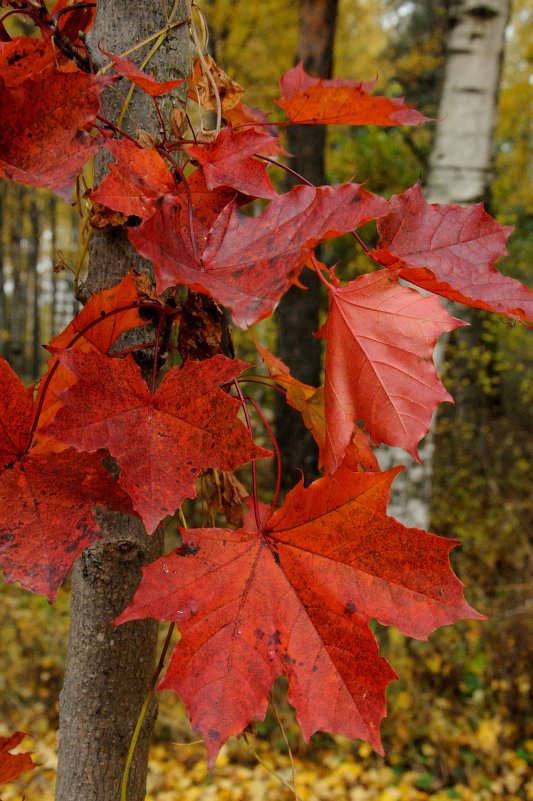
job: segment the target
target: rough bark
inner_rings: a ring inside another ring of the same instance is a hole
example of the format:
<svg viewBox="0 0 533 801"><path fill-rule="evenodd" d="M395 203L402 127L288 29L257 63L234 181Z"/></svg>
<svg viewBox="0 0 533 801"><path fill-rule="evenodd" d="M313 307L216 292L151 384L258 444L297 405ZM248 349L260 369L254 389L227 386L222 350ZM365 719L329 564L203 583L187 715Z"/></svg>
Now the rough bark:
<svg viewBox="0 0 533 801"><path fill-rule="evenodd" d="M451 202L470 203L484 199L492 178L494 147L494 134L497 112L497 104L505 40L504 35L510 12L510 0L486 0L482 2L471 0L455 0L450 7L450 31L447 45L446 68L435 139L430 161L430 169L426 185L426 196L433 202L447 203Z"/></svg>
<svg viewBox="0 0 533 801"><path fill-rule="evenodd" d="M299 278L308 291L294 287L283 297L276 314L277 328L277 355L290 367L292 374L309 385L319 386L321 372L321 341L309 334L319 329L320 284L315 275L305 269ZM333 48L338 4L337 0L301 0L300 9L297 62L302 60L305 70L313 75L328 78L332 76L333 60ZM282 491L288 491L299 478L298 469L302 470L308 480L317 476L317 447L304 425L300 414L286 405L282 397L276 400L275 417L276 434L279 442L283 466ZM326 138L325 126L306 125L288 127L288 151L294 156L289 165L313 184L320 185L325 183L324 151ZM288 182L288 187L300 182L292 178Z"/></svg>
<svg viewBox="0 0 533 801"><path fill-rule="evenodd" d="M472 203L488 199L493 168L494 138L506 28L510 11L510 0L488 0L482 3L471 0L455 0L450 4L449 25L444 80L429 171L425 186L425 196L433 203ZM389 511L406 525L428 528L430 523L433 465L436 421L419 450L423 465L413 465L403 472L396 480ZM449 338L441 337L435 352L435 362L438 369L442 366L446 351L453 362L453 343L460 337L466 337L472 348L481 345L483 324L480 316L462 306L452 310L459 318L472 321L472 329L462 329ZM448 413L445 405L436 417ZM461 405L461 399L457 399L457 410Z"/></svg>
<svg viewBox="0 0 533 801"><path fill-rule="evenodd" d="M83 553L73 569L70 637L65 680L60 700L60 730L57 801L118 801L125 759L143 700L154 669L157 625L154 621L139 621L115 629L111 622L130 601L139 581L141 565L151 561L161 552L161 539L157 536L147 537L140 522L127 516L101 512L99 522L106 536ZM123 0L99 0L96 26L88 39L95 62L103 60L96 46L118 54L162 28L166 22L163 4L158 0L139 0L135 4ZM81 293L85 300L93 293L118 282L131 267L147 270L149 265L135 254L122 230L94 231L91 243L88 274ZM164 80L187 74L190 64L188 25L173 29L150 63L158 78ZM130 774L127 801L142 801L145 796L148 746L156 711L154 702L143 728ZM122 126L133 135L138 128L160 134L151 102L136 90ZM117 117L130 82L123 81L105 92L103 114L113 122ZM177 0L173 20L185 19L189 12L187 0ZM101 179L105 160L100 158L96 167L96 183ZM139 54L132 57L140 64Z"/></svg>

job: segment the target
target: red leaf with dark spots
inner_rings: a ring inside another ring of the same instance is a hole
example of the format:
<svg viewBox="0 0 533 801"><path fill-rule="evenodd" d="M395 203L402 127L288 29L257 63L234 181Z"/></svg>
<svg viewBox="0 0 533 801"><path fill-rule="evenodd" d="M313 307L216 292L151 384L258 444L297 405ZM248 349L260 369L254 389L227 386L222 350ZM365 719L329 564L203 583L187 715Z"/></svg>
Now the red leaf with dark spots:
<svg viewBox="0 0 533 801"><path fill-rule="evenodd" d="M92 511L95 503L124 511L132 511L130 500L101 465L102 455L79 454L72 449L61 453L25 453L34 413L31 389L26 389L4 360L0 358L0 390L7 402L0 416L0 506L2 510L0 525L0 567L8 581L19 581L25 588L45 595L51 600L77 557L88 544L102 536Z"/></svg>
<svg viewBox="0 0 533 801"><path fill-rule="evenodd" d="M285 672L289 682L289 696L306 740L319 729L364 739L381 752L379 725L385 714L385 689L396 674L381 656L367 622L372 618L423 640L432 630L465 617L481 618L464 600L461 583L450 569L448 553L457 543L416 529L409 529L385 514L392 479L398 470L377 474L342 471L317 481L306 490L301 483L287 496L284 506L266 523L263 533L247 530L202 529L182 530L183 547L143 569L143 578L131 605L117 618L117 623L148 617L176 622L182 635L160 688L177 690L183 698L194 726L205 738L211 765L228 736L240 733L251 720L264 717L271 687L276 677Z"/></svg>
<svg viewBox="0 0 533 801"><path fill-rule="evenodd" d="M298 186L272 201L258 217L247 217L239 212L235 202L225 207L212 225L206 242L203 225L196 234L198 257L192 252L186 207L166 197L153 216L145 225L130 231L130 238L139 252L145 257L153 260L159 292L178 283L183 283L198 291L210 294L221 304L231 309L236 325L247 326L269 315L273 310L318 243L347 232L386 212L387 202L351 182L335 187Z"/></svg>
<svg viewBox="0 0 533 801"><path fill-rule="evenodd" d="M79 72L61 72L51 64L35 75L26 78L10 89L0 84L0 175L27 184L52 189L68 201L76 178L87 161L98 149L101 143L85 130L94 123L99 110L99 97L103 88L115 79L96 76Z"/></svg>
<svg viewBox="0 0 533 801"><path fill-rule="evenodd" d="M507 253L505 244L512 228L501 225L483 210L482 203L466 207L453 204L429 204L423 197L420 185L416 185L400 195L390 199L391 213L377 222L381 238L378 246L370 255L385 266L400 270L400 276L422 288L451 300L525 321L533 321L533 292L517 280L499 273L494 266L497 259Z"/></svg>
<svg viewBox="0 0 533 801"><path fill-rule="evenodd" d="M204 467L231 470L254 459L269 456L270 452L255 446L243 424L235 417L241 404L220 389L220 385L237 377L248 364L218 356L200 363L188 362L181 368L174 368L166 374L156 393L152 395L142 378L140 370L131 357L124 359L111 359L96 353L87 354L73 350L57 353L62 364L75 374L78 381L61 396L63 405L49 429L53 435L85 452L105 448L115 457L121 469L119 483L130 497L150 534L164 517L175 512L184 499L197 496L194 481Z"/></svg>

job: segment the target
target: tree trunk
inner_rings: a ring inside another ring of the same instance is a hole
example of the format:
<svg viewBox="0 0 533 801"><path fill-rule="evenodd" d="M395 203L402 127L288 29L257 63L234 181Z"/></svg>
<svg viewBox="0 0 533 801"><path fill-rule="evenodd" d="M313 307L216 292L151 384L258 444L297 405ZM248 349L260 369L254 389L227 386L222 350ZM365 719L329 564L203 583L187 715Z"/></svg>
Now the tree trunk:
<svg viewBox="0 0 533 801"><path fill-rule="evenodd" d="M314 273L305 269L300 278L307 291L292 287L282 300L276 313L277 329L277 354L289 367L294 376L310 385L319 386L321 373L321 341L309 334L319 329L320 283ZM297 62L302 61L306 71L315 76L330 78L332 74L334 41L338 4L337 0L301 0ZM317 477L317 449L313 439L304 425L300 414L286 405L284 398L276 398L275 425L283 464L282 489L285 493L295 484L299 476L298 469L302 470L308 480ZM288 127L288 150L294 156L289 165L313 184L320 185L325 184L324 152L326 137L325 126L301 125ZM300 182L291 178L288 187Z"/></svg>
<svg viewBox="0 0 533 801"><path fill-rule="evenodd" d="M427 199L436 203L472 203L488 198L492 178L494 139L506 27L510 11L510 0L488 0L484 2L469 0L453 0L449 10L449 32L446 50L446 64L435 138L425 192ZM396 479L388 511L406 525L427 529L430 524L433 464L435 441L434 431L437 420L419 448L422 465L413 464ZM481 318L462 306L455 313L462 319L473 321L472 329L462 329L450 337L441 337L435 351L435 362L438 370L442 365L446 348L452 348L458 337L468 337L474 347L481 345ZM435 417L449 413L445 405ZM383 461L382 467L391 466Z"/></svg>
<svg viewBox="0 0 533 801"><path fill-rule="evenodd" d="M105 537L84 551L73 569L70 637L65 680L60 699L60 728L57 801L118 801L127 752L149 682L155 668L156 621L144 620L114 628L112 622L130 601L140 578L140 567L160 555L162 543L159 536L147 537L139 520L118 514L100 511L99 522ZM166 24L165 5L158 0L139 0L135 3L118 0L99 0L96 25L89 38L93 59L98 63L103 59L98 48L118 54L162 28ZM93 293L117 283L133 267L147 271L150 266L135 253L122 230L93 231L87 280L81 288L84 300ZM190 55L188 25L173 28L148 65L160 81L186 75L190 67ZM155 701L140 736L129 780L127 801L142 801L145 796L148 747L156 712ZM121 125L134 136L138 128L159 135L159 126L150 100L136 90ZM117 119L130 82L123 80L105 91L103 115L113 122ZM174 5L173 20L185 20L190 12L187 0L178 0ZM105 159L100 158L95 169L96 184L102 179ZM134 53L132 59L139 65L142 58ZM147 47L139 51L146 57Z"/></svg>
<svg viewBox="0 0 533 801"><path fill-rule="evenodd" d="M44 353L41 347L41 342L40 285L38 269L40 251L41 219L36 196L32 194L29 205L30 231L28 255L28 285L33 293L32 302L32 317L31 362L31 376L34 381L38 379L41 373L41 353Z"/></svg>
<svg viewBox="0 0 533 801"><path fill-rule="evenodd" d="M6 184L2 181L0 184L0 354L5 357L6 345L6 341L8 334L8 325L7 308L5 288L4 259L4 230L5 208Z"/></svg>
<svg viewBox="0 0 533 801"><path fill-rule="evenodd" d="M510 0L455 0L450 7L450 31L447 46L446 68L435 139L430 161L430 169L426 185L426 195L431 202L448 203L470 203L485 199L491 182L494 152L494 137L502 62L505 42L505 31L510 11Z"/></svg>

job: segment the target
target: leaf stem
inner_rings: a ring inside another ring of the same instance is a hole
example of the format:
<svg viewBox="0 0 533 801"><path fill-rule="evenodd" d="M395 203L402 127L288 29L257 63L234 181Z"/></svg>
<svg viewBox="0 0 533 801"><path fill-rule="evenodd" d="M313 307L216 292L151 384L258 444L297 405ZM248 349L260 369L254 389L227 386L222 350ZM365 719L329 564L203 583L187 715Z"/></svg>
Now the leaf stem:
<svg viewBox="0 0 533 801"><path fill-rule="evenodd" d="M263 529L259 507L257 477L256 461L254 458L251 463L252 479L252 493L255 519L257 527L259 533L262 533ZM237 379L234 379L233 384L239 397L245 418L247 427L253 439L253 428L248 410L246 404L246 400Z"/></svg>
<svg viewBox="0 0 533 801"><path fill-rule="evenodd" d="M324 286L326 286L329 292L332 288L332 286L327 280L324 276L319 264L314 254L311 254L310 260L313 267L319 279Z"/></svg>
<svg viewBox="0 0 533 801"><path fill-rule="evenodd" d="M282 169L286 172L299 180L306 185L311 186L316 188L314 184L308 180L302 175L283 163L271 158L264 156L259 155L256 157L263 161L265 161L278 167Z"/></svg>
<svg viewBox="0 0 533 801"><path fill-rule="evenodd" d="M277 468L277 479L273 499L271 505L271 512L275 509L278 499L281 485L282 463L281 455L278 443L272 428L256 401L252 398L246 395L245 399L251 403L266 429L275 451Z"/></svg>
<svg viewBox="0 0 533 801"><path fill-rule="evenodd" d="M151 680L142 705L133 735L130 743L122 779L120 801L127 801L127 794L129 775L134 756L135 751L145 717L156 687L159 676L163 669L167 652L169 648L172 635L176 624L173 621L169 626L158 664Z"/></svg>

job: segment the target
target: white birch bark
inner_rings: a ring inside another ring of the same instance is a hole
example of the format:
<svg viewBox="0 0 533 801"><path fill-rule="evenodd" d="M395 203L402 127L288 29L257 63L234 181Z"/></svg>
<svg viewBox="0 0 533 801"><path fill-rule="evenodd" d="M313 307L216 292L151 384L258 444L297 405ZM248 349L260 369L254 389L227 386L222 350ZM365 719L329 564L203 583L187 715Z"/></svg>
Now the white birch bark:
<svg viewBox="0 0 533 801"><path fill-rule="evenodd" d="M436 203L473 203L484 199L491 184L494 154L494 135L497 117L498 100L505 41L505 32L510 13L511 0L453 0L449 11L450 27L446 50L446 63L435 137L424 194L427 200ZM429 525L433 450L433 426L419 448L422 466L411 460L406 469L395 481L388 512L406 525L427 529ZM400 449L391 449L379 456L382 469L398 463L406 464L405 455ZM447 338L442 336L437 345L434 359L438 371L442 363ZM466 317L462 306L458 316Z"/></svg>

